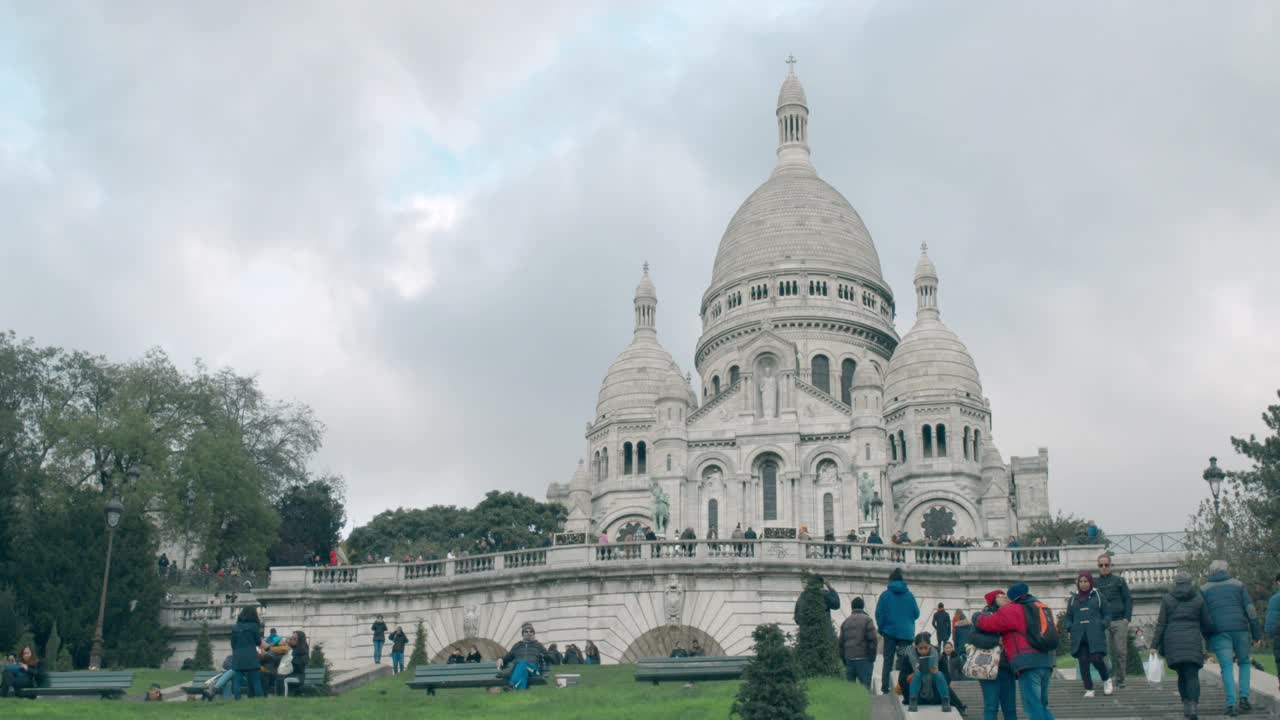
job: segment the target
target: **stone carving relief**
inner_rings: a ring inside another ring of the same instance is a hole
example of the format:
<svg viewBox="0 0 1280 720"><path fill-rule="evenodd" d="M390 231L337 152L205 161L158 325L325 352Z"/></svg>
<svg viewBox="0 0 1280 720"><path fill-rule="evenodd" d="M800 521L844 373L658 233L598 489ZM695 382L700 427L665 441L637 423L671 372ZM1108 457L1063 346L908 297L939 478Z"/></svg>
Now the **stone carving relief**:
<svg viewBox="0 0 1280 720"><path fill-rule="evenodd" d="M684 598L684 591L677 576L671 573L668 578L664 592L664 610L666 622L670 625L676 625L681 624L681 620Z"/></svg>
<svg viewBox="0 0 1280 720"><path fill-rule="evenodd" d="M473 604L466 607L464 613L463 624L464 636L468 638L474 638L479 636L480 617L480 606L477 604Z"/></svg>
<svg viewBox="0 0 1280 720"><path fill-rule="evenodd" d="M838 480L838 475L836 463L830 460L823 460L818 467L818 479L820 483L827 484L835 484Z"/></svg>

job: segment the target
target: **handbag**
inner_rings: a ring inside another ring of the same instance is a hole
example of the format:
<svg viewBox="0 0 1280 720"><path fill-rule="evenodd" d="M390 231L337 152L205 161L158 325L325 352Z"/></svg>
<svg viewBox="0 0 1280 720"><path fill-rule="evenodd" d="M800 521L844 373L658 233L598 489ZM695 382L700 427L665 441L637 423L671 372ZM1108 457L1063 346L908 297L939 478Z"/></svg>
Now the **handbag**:
<svg viewBox="0 0 1280 720"><path fill-rule="evenodd" d="M967 659L964 664L963 671L965 676L979 680L994 680L998 677L1000 660L1002 656L1002 648L998 645L993 648L985 649L969 644L966 648Z"/></svg>
<svg viewBox="0 0 1280 720"><path fill-rule="evenodd" d="M291 654L285 654L278 665L276 671L276 675L281 677L288 676L293 674L293 663Z"/></svg>

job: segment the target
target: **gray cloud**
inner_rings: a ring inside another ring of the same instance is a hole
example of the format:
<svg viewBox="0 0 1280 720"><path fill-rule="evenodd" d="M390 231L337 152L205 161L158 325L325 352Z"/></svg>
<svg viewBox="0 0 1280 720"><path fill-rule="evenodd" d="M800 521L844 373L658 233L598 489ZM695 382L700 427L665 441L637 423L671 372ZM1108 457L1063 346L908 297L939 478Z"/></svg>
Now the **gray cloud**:
<svg viewBox="0 0 1280 720"><path fill-rule="evenodd" d="M604 370L630 339L631 295L643 260L651 261L659 294L659 337L686 370L699 332L697 309L725 223L772 166L773 100L792 51L813 107L814 164L864 215L900 304L899 333L914 317L910 272L923 240L941 272L943 317L970 346L995 409L995 438L1007 455L1050 446L1052 503L1120 530L1177 529L1204 491L1197 477L1210 453L1231 457L1227 436L1261 430L1257 416L1280 382L1280 343L1266 329L1280 307L1273 290L1280 168L1277 15L1269 3L1069 6L808 5L781 15L757 5L722 16L700 6L467 6L384 3L352 16L339 4L194 7L116 3L98 6L0 5L0 51L13 47L14 73L0 75L0 92L29 86L34 97L0 113L0 325L48 342L128 356L160 343L182 362L197 356L259 374L271 393L311 403L330 427L320 465L349 477L353 518L361 522L388 505L473 501L491 487L537 494L572 473Z"/></svg>

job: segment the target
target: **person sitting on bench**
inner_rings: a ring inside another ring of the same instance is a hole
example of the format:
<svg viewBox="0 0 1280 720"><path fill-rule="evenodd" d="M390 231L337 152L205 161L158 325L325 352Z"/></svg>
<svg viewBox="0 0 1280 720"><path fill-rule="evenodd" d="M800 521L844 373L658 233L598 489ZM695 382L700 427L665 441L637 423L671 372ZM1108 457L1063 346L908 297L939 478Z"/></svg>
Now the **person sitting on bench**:
<svg viewBox="0 0 1280 720"><path fill-rule="evenodd" d="M22 647L17 659L10 655L3 668L0 683L0 697L7 697L11 689L16 695L18 690L36 687L43 670L40 660L36 657L30 646Z"/></svg>
<svg viewBox="0 0 1280 720"><path fill-rule="evenodd" d="M498 660L498 668L511 667L508 685L512 690L527 690L529 678L541 675L546 665L547 652L543 645L536 640L534 626L526 621L521 628L522 639L513 646L506 656Z"/></svg>

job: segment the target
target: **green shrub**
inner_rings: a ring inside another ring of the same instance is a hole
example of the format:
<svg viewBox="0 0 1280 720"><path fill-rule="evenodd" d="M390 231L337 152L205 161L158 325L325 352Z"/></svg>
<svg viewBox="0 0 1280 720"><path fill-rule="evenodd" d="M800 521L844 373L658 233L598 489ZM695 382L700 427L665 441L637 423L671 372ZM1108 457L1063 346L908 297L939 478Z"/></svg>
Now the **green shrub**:
<svg viewBox="0 0 1280 720"><path fill-rule="evenodd" d="M411 656L407 664L409 668L428 664L429 660L427 656L425 643L426 641L426 633L423 621L419 620L417 624L415 637Z"/></svg>
<svg viewBox="0 0 1280 720"><path fill-rule="evenodd" d="M822 578L808 573L805 577L805 586L797 602L796 617L798 628L795 649L797 670L802 678L833 676L840 674L835 633L826 599L825 585Z"/></svg>
<svg viewBox="0 0 1280 720"><path fill-rule="evenodd" d="M806 690L800 679L792 651L786 646L785 637L777 624L759 625L753 632L755 656L745 668L742 682L730 714L745 720L813 720L806 712L808 701Z"/></svg>
<svg viewBox="0 0 1280 720"><path fill-rule="evenodd" d="M192 665L194 670L199 670L210 671L215 670L208 624L203 622L197 642Z"/></svg>

